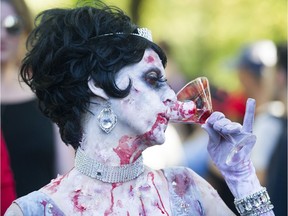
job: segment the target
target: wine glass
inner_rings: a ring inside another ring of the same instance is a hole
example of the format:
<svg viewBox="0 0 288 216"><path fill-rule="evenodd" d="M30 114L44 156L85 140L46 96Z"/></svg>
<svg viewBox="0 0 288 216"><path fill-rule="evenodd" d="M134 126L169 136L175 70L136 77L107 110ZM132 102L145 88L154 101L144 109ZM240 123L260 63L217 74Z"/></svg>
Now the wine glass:
<svg viewBox="0 0 288 216"><path fill-rule="evenodd" d="M178 101L174 110L181 114L171 115L170 121L176 123L189 123L204 124L206 120L213 112L209 82L206 77L199 77L187 83L176 95ZM236 142L234 138L229 134L221 134L221 136L233 145L232 149L228 155L226 159L226 164L230 166L240 162L240 158L237 157L237 154L240 150L245 151L245 146L247 142L247 139L252 139L253 134L246 133L242 133L233 135L233 136L238 138L240 141Z"/></svg>
<svg viewBox="0 0 288 216"><path fill-rule="evenodd" d="M211 114L213 110L212 107L210 88L208 79L205 77L199 77L187 83L176 95L178 102L178 106L175 110L181 114L176 115L172 115L171 121L175 123L189 123L204 124L206 120Z"/></svg>

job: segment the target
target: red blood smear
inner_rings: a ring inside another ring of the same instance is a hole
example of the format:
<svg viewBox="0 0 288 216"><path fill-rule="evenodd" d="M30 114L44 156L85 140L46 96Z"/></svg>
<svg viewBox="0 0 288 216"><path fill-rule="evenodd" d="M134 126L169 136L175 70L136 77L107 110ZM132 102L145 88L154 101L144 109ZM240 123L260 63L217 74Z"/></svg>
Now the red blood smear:
<svg viewBox="0 0 288 216"><path fill-rule="evenodd" d="M41 203L43 205L44 209L44 216L46 216L46 207L47 203L44 199Z"/></svg>
<svg viewBox="0 0 288 216"><path fill-rule="evenodd" d="M111 203L110 208L105 211L104 216L107 216L111 214L112 213L113 213L114 202L114 198L113 191L117 186L121 185L121 183L113 183L112 186L111 193L110 191L111 195Z"/></svg>
<svg viewBox="0 0 288 216"><path fill-rule="evenodd" d="M75 194L72 199L72 200L74 204L75 209L79 212L81 212L81 215L86 209L86 208L82 206L79 202L79 198L81 191L82 190L77 190L74 192Z"/></svg>
<svg viewBox="0 0 288 216"><path fill-rule="evenodd" d="M151 176L153 185L156 191L162 207L163 209L163 210L161 209L158 203L157 202L157 207L161 210L162 214L167 213L165 214L169 216L169 215L164 206L162 199L158 190L155 184L154 179L154 175L151 171L149 174Z"/></svg>
<svg viewBox="0 0 288 216"><path fill-rule="evenodd" d="M119 144L116 148L113 149L115 153L116 152L120 159L120 163L121 165L125 164L129 164L130 163L130 159L132 155L132 153L136 151L137 147L137 145L133 145L132 142L132 137L126 136L124 136L120 139Z"/></svg>
<svg viewBox="0 0 288 216"><path fill-rule="evenodd" d="M133 186L131 184L130 187L129 194L133 196L134 195L133 190Z"/></svg>
<svg viewBox="0 0 288 216"><path fill-rule="evenodd" d="M57 191L57 187L58 187L62 180L62 179L66 176L64 175L58 179L53 181L53 183L51 183L44 187L48 189L46 190L48 190L54 193Z"/></svg>
<svg viewBox="0 0 288 216"><path fill-rule="evenodd" d="M140 195L140 199L142 208L143 216L146 216L146 212L144 206L143 200L142 199ZM142 215L142 214L141 213L141 215Z"/></svg>
<svg viewBox="0 0 288 216"><path fill-rule="evenodd" d="M166 125L168 124L168 120L164 117L163 118L164 114L159 113L157 116L156 122L155 122L150 131L149 131L142 135L139 136L138 135L136 140L141 140L142 143L143 141L147 144L146 145L150 146L150 142L149 141L153 139L155 139L154 130L158 127L159 127L160 124L166 124Z"/></svg>
<svg viewBox="0 0 288 216"><path fill-rule="evenodd" d="M166 125L168 124L168 120L163 116L166 116L162 113L158 113L156 121L153 126L151 130L142 135L137 136L135 140L134 141L132 137L127 136L123 136L119 141L119 145L115 148L113 148L113 151L117 154L120 159L120 163L121 165L128 164L135 161L138 157L140 156L141 152L139 149L140 143L150 145L150 140L154 138L154 130L161 125L161 124ZM131 159L132 155L136 156L133 159L134 161L131 161Z"/></svg>
<svg viewBox="0 0 288 216"><path fill-rule="evenodd" d="M149 55L146 59L147 64L148 63L150 63L154 62L154 57L150 56Z"/></svg>
<svg viewBox="0 0 288 216"><path fill-rule="evenodd" d="M189 190L190 186L192 186L192 184L194 184L192 179L190 178L188 173L184 172L183 174L176 174L173 181L177 182L175 186L173 186L176 194L180 197L182 197L186 195Z"/></svg>

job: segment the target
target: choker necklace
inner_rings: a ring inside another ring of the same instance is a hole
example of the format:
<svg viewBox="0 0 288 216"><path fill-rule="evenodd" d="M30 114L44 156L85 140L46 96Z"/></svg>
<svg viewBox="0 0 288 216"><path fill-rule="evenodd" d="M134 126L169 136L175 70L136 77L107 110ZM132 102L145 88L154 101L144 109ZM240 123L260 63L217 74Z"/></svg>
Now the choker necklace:
<svg viewBox="0 0 288 216"><path fill-rule="evenodd" d="M88 157L83 150L79 147L76 152L75 163L75 168L80 172L85 175L99 180L103 182L112 183L117 183L129 181L136 178L144 172L144 168L142 154L134 163L130 164L117 166L109 166L98 162Z"/></svg>

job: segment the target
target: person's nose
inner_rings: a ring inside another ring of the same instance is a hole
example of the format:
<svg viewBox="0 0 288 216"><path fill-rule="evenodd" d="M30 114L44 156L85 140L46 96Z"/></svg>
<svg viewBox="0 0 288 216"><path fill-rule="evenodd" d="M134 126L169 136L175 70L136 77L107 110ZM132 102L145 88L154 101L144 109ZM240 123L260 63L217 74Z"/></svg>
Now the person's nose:
<svg viewBox="0 0 288 216"><path fill-rule="evenodd" d="M162 95L162 101L165 102L163 103L167 105L169 103L175 103L177 100L176 94L172 88L171 87L167 85L166 89L165 90Z"/></svg>

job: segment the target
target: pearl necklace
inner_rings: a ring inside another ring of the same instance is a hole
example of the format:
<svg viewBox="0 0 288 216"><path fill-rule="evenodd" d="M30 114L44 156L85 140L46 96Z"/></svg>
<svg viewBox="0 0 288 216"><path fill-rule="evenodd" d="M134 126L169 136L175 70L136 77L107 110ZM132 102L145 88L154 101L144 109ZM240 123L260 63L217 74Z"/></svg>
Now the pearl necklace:
<svg viewBox="0 0 288 216"><path fill-rule="evenodd" d="M98 162L88 157L85 153L81 148L78 148L76 152L75 163L75 168L80 172L85 175L99 180L103 182L112 183L117 183L129 181L136 178L144 172L144 168L142 154L134 163L130 164L117 166L109 166Z"/></svg>

